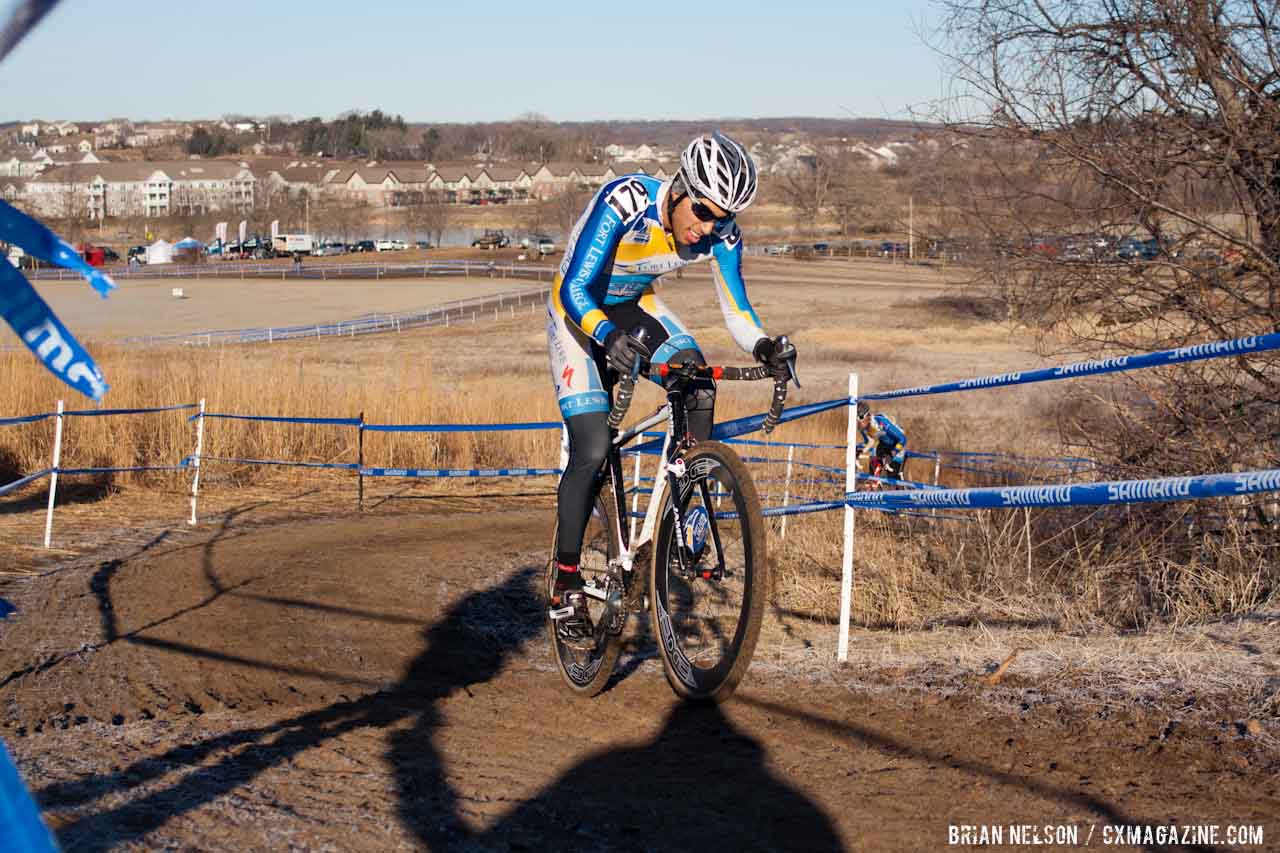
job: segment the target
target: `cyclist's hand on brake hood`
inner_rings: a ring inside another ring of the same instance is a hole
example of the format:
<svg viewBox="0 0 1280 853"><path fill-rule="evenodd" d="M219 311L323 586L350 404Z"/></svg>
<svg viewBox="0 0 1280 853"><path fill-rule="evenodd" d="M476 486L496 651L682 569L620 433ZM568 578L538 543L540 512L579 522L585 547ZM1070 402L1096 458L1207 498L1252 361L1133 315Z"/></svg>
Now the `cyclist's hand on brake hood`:
<svg viewBox="0 0 1280 853"><path fill-rule="evenodd" d="M610 331L604 343L609 366L621 374L630 374L637 359L644 361L650 357L650 353L644 344L631 335L614 328Z"/></svg>
<svg viewBox="0 0 1280 853"><path fill-rule="evenodd" d="M789 364L794 362L797 352L795 346L788 340L783 341L779 338L763 338L754 347L753 356L760 363L768 366L775 379L786 380L790 379L792 375Z"/></svg>

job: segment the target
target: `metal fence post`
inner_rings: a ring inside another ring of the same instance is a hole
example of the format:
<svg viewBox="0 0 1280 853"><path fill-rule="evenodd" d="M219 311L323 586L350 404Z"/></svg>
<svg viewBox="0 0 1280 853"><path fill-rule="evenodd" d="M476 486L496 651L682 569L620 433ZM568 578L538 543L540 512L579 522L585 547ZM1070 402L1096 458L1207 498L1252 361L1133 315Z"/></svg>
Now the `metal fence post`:
<svg viewBox="0 0 1280 853"><path fill-rule="evenodd" d="M192 462L194 471L193 476L190 502L191 510L189 524L194 526L197 522L197 505L201 459L203 448L205 398L200 399L197 422L196 449Z"/></svg>
<svg viewBox="0 0 1280 853"><path fill-rule="evenodd" d="M57 403L56 413L57 411L51 473L43 546L47 549L51 547L51 538L52 522L60 462L64 413L64 401L60 399Z"/></svg>
<svg viewBox="0 0 1280 853"><path fill-rule="evenodd" d="M841 595L837 657L839 662L847 662L853 580L853 557L855 528L853 507L848 501L847 493L855 492L857 487L856 450L858 424L857 413L858 379L856 372L851 372L849 378L849 402L847 432L844 525Z"/></svg>

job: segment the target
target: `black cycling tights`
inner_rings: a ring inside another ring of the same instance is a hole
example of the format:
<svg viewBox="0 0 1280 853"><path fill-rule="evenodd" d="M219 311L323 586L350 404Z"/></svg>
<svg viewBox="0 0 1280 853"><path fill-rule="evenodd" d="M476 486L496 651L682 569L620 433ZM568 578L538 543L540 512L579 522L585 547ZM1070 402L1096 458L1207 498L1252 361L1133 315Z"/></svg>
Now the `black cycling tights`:
<svg viewBox="0 0 1280 853"><path fill-rule="evenodd" d="M610 439L606 412L593 412L569 417L566 421L570 445L568 463L559 485L558 500L557 561L574 566L579 563L583 537L595 495L592 489L595 474L601 467L608 453ZM709 439L714 420L715 384L709 380L697 380L688 387L685 398L689 431L697 440ZM706 363L697 350L683 350L670 359ZM608 372L602 370L607 382L612 378Z"/></svg>

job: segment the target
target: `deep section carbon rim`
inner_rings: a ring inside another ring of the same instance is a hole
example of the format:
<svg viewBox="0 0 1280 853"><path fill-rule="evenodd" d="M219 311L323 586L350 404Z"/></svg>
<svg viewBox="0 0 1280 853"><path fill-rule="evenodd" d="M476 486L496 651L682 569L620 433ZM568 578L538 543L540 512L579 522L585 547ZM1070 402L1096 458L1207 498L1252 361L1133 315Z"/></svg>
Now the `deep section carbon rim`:
<svg viewBox="0 0 1280 853"><path fill-rule="evenodd" d="M654 565L654 621L664 659L676 691L691 697L713 697L720 689L731 688L745 669L754 646L762 607L756 599L760 580L756 565L761 548L759 509L754 489L740 462L726 459L709 444L702 444L686 458L687 477L681 481L679 500L682 523L678 536L668 500L656 544L658 558ZM682 548L687 568L682 570L678 556Z"/></svg>

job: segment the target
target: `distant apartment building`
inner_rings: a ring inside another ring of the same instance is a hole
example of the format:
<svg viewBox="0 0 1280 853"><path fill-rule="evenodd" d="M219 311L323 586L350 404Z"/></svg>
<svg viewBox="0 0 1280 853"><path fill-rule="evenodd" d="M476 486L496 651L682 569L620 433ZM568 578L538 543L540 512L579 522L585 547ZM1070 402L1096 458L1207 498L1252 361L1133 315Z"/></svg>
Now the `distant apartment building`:
<svg viewBox="0 0 1280 853"><path fill-rule="evenodd" d="M32 152L28 149L23 148L10 151L0 151L0 176L29 178L37 175L56 164L54 159L43 147Z"/></svg>
<svg viewBox="0 0 1280 853"><path fill-rule="evenodd" d="M25 190L27 179L12 177L4 177L0 179L0 197L11 204L19 201L25 197Z"/></svg>
<svg viewBox="0 0 1280 853"><path fill-rule="evenodd" d="M161 217L179 213L201 214L216 211L249 211L254 205L256 177L245 164L231 161L194 160L190 161L78 164L55 167L27 182L26 199L31 210L38 215L61 217L85 216L91 220L105 216L138 216Z"/></svg>
<svg viewBox="0 0 1280 853"><path fill-rule="evenodd" d="M135 125L130 132L123 136L126 147L142 148L158 145L175 143L190 138L192 131L191 126L183 123L158 123L143 125Z"/></svg>

